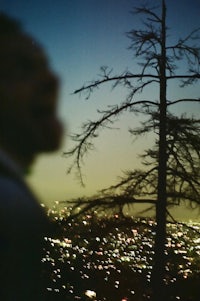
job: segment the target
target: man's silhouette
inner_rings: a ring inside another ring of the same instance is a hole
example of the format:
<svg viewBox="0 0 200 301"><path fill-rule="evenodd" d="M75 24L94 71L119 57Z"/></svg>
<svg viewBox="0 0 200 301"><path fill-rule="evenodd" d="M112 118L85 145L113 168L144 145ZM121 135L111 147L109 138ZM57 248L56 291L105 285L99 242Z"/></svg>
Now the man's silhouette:
<svg viewBox="0 0 200 301"><path fill-rule="evenodd" d="M48 230L48 221L41 207L23 180L23 175L33 162L35 157L38 153L56 150L60 146L61 134L61 126L56 116L56 109L58 86L58 80L49 68L47 59L41 47L36 41L22 30L18 22L0 13L0 301L36 301L43 300L41 277L41 263L43 238Z"/></svg>

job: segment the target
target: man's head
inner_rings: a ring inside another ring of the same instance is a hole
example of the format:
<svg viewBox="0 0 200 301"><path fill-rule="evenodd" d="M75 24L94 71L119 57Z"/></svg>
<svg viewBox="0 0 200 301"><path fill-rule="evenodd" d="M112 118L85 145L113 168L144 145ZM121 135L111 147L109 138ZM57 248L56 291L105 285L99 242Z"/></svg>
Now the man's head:
<svg viewBox="0 0 200 301"><path fill-rule="evenodd" d="M56 115L56 111L58 87L58 79L49 68L47 59L41 47L28 35L22 31L18 23L4 15L0 15L0 110L0 146L23 165L30 164L35 155L41 152L55 151L59 146L61 138L62 129Z"/></svg>

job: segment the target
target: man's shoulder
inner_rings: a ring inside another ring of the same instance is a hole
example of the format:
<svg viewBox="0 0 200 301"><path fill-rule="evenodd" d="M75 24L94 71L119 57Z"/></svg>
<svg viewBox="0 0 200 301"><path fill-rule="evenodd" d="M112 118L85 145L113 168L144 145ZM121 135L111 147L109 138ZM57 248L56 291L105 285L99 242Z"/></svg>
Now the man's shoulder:
<svg viewBox="0 0 200 301"><path fill-rule="evenodd" d="M13 178L0 175L0 216L5 215L3 216L9 215L7 216L13 215L16 219L18 213L19 218L26 218L27 219L34 216L39 218L42 213L42 209L32 192L26 184L22 181Z"/></svg>
<svg viewBox="0 0 200 301"><path fill-rule="evenodd" d="M5 206L5 202L8 206L9 204L9 200L13 206L15 202L17 202L21 201L21 203L26 196L27 199L27 193L25 185L24 185L20 183L16 180L10 177L5 177L7 176L0 175L0 207L2 206L2 202L3 202Z"/></svg>
<svg viewBox="0 0 200 301"><path fill-rule="evenodd" d="M22 200L26 190L26 185L24 184L22 175L20 169L10 157L5 152L0 149L0 208L2 205L6 205L4 201L7 200L7 205L16 201Z"/></svg>
<svg viewBox="0 0 200 301"><path fill-rule="evenodd" d="M43 231L43 229L49 227L49 223L45 213L37 200L28 189L25 184L19 182L14 179L5 177L0 174L0 229L3 224L8 225L8 223L10 228L16 227L16 232L20 228L21 229L23 224L23 231L30 231L34 230L36 232Z"/></svg>

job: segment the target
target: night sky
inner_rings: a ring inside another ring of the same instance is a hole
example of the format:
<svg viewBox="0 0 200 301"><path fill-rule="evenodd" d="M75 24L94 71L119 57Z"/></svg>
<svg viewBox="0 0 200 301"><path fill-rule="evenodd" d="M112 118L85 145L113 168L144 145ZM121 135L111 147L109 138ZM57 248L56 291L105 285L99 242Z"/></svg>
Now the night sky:
<svg viewBox="0 0 200 301"><path fill-rule="evenodd" d="M114 183L123 170L138 167L137 153L141 151L145 145L152 143L151 139L147 138L135 143L131 140L127 130L131 126L138 125L137 121L130 115L126 114L116 123L116 127L120 127L120 130L102 132L99 138L95 144L96 148L86 159L83 168L86 187L81 188L74 174L67 176L66 171L70 163L67 159L62 157L62 153L70 148L71 143L67 136L79 130L82 122L97 117L96 109L103 109L109 104L114 104L123 100L124 91L111 92L111 88L106 86L94 93L90 99L85 101L84 97L71 95L74 90L81 87L84 83L97 78L100 66L110 66L116 75L128 68L133 72L137 66L131 51L127 49L130 43L125 33L134 28L140 28L141 18L130 13L133 7L145 2L138 0L88 0L28 1L0 0L0 10L21 21L25 29L35 37L43 46L48 54L52 67L61 78L61 84L59 111L60 116L68 131L66 131L62 148L56 154L40 156L33 169L33 174L30 178L31 183L45 203L52 205L54 201L64 200L76 196L91 194ZM167 22L170 29L169 41L174 41L178 37L183 37L193 29L200 26L200 0L167 0ZM187 96L199 97L199 87L195 86L185 92ZM170 97L176 97L180 90L174 86L173 91L168 92ZM148 92L148 97L155 97L153 91ZM161 1L154 0L152 5L159 5ZM190 110L200 111L197 105Z"/></svg>

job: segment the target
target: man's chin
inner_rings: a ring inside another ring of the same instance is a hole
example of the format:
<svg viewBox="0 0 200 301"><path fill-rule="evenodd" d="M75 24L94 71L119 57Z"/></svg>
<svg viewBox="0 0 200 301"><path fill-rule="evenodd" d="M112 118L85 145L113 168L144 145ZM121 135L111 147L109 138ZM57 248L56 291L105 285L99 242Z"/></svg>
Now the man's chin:
<svg viewBox="0 0 200 301"><path fill-rule="evenodd" d="M38 152L52 152L56 151L60 148L62 141L62 136L63 130L62 125L58 120L54 120L54 122L48 123L47 124L43 123L43 126L38 133L35 143L36 147Z"/></svg>
<svg viewBox="0 0 200 301"><path fill-rule="evenodd" d="M41 153L47 153L54 152L58 151L61 145L61 143L59 142L55 142L53 143L46 143L41 145L37 148L37 152L38 154Z"/></svg>

